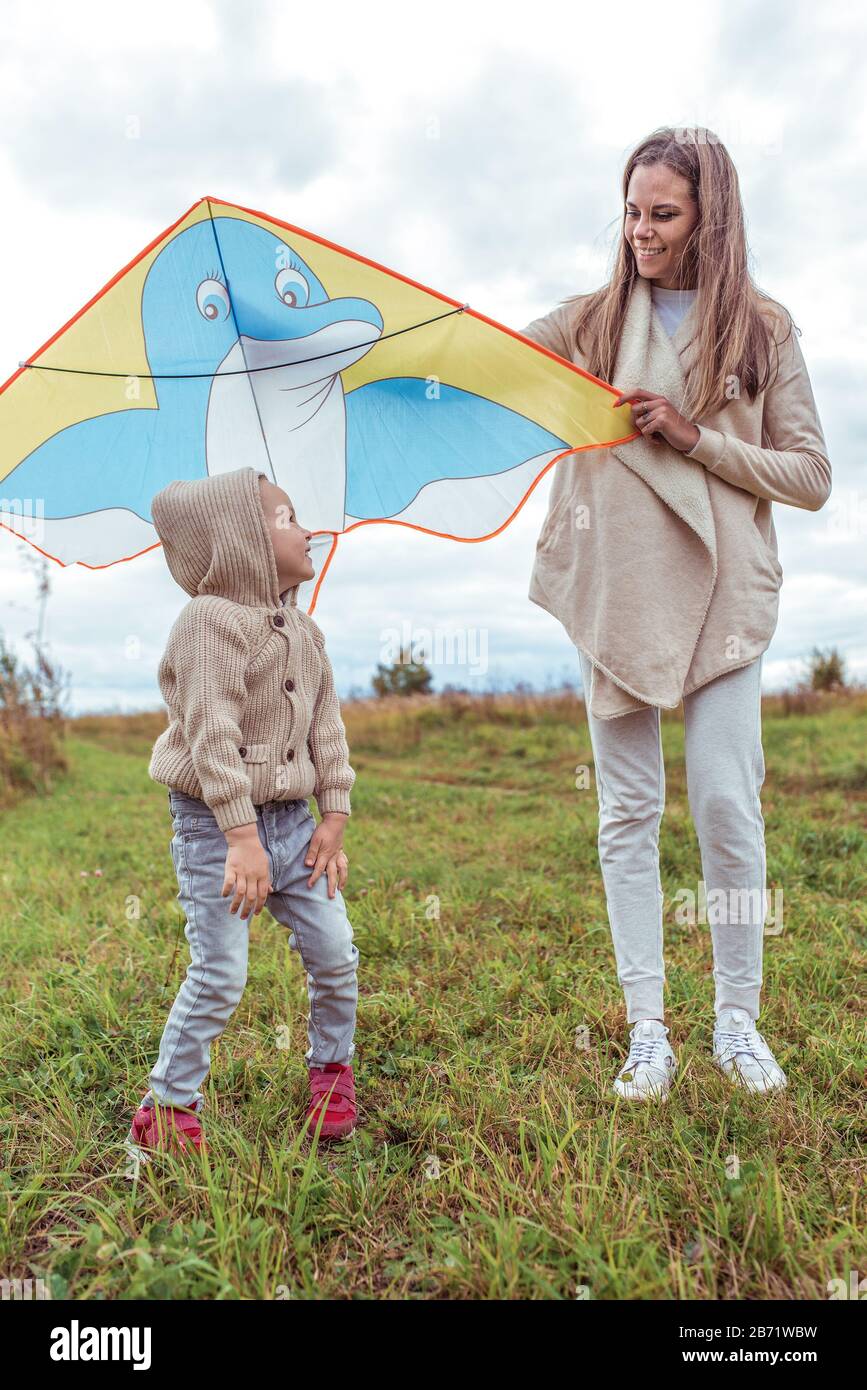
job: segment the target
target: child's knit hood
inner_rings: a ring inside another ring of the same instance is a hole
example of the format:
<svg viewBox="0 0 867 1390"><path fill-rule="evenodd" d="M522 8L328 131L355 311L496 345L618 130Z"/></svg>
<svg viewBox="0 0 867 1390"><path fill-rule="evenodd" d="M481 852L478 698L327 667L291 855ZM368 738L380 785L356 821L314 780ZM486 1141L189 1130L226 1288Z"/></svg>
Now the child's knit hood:
<svg viewBox="0 0 867 1390"><path fill-rule="evenodd" d="M276 564L268 523L262 506L258 479L269 475L250 466L193 480L174 480L153 497L151 518L164 548L166 562L177 583L191 596L215 594L240 604L258 607L281 608L287 594L290 606L297 606L298 584L280 592Z"/></svg>

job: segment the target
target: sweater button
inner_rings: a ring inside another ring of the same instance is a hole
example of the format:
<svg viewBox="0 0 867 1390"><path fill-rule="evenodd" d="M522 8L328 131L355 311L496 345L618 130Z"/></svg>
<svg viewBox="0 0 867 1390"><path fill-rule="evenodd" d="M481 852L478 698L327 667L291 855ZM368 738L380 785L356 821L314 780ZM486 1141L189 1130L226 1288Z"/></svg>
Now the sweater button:
<svg viewBox="0 0 867 1390"><path fill-rule="evenodd" d="M287 761L291 761L294 757L294 750L290 748L287 751L286 755Z"/></svg>
<svg viewBox="0 0 867 1390"><path fill-rule="evenodd" d="M239 750L239 753L242 758L246 756L248 750L247 750L246 746L242 746Z"/></svg>
<svg viewBox="0 0 867 1390"><path fill-rule="evenodd" d="M275 627L281 627L285 626L285 621L283 617L277 614L273 619L273 623Z"/></svg>
<svg viewBox="0 0 867 1390"><path fill-rule="evenodd" d="M286 679L284 682L284 688L288 691L294 691L294 681L291 679Z"/></svg>

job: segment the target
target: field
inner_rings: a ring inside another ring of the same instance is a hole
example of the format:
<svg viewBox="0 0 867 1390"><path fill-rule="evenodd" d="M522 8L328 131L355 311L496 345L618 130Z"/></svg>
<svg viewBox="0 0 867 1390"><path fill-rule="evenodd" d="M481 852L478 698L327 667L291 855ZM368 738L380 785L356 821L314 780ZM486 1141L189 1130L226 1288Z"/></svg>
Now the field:
<svg viewBox="0 0 867 1390"><path fill-rule="evenodd" d="M675 921L671 898L700 877L698 848L686 802L682 724L676 713L663 718L668 800L661 836L670 1027L681 1070L666 1106L632 1107L609 1092L628 1039L597 860L595 788L577 790L575 768L592 762L581 697L569 691L557 696L364 701L344 707L357 781L346 844L352 867L346 893L363 971L356 1068L364 1121L352 1141L321 1152L297 1136L306 1101L304 1061L306 993L300 963L267 910L253 923L247 994L215 1051L206 1091L209 1159L162 1159L132 1178L123 1143L187 958L165 791L147 778L147 759L163 715L71 721L65 742L68 764L49 796L26 797L0 811L3 847L0 946L5 964L0 1107L2 1275L46 1279L55 1297L124 1299L427 1298L470 1299L827 1299L829 1281L867 1272L864 1226L864 950L867 915L867 695L840 696L799 714L767 699L763 724L769 888L785 892L785 930L766 938L762 1027L790 1078L788 1091L768 1099L737 1091L711 1066L712 986L709 929Z"/></svg>

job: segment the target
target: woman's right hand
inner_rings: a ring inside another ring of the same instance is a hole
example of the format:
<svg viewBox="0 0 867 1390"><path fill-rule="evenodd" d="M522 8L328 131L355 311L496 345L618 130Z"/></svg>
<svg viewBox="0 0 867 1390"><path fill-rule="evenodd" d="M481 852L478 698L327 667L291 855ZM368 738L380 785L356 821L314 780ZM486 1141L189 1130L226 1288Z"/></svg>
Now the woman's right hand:
<svg viewBox="0 0 867 1390"><path fill-rule="evenodd" d="M222 897L233 894L230 910L234 914L243 902L244 906L240 913L242 920L260 913L272 888L267 854L259 839L256 821L245 825L232 828L224 833L229 847L226 860Z"/></svg>

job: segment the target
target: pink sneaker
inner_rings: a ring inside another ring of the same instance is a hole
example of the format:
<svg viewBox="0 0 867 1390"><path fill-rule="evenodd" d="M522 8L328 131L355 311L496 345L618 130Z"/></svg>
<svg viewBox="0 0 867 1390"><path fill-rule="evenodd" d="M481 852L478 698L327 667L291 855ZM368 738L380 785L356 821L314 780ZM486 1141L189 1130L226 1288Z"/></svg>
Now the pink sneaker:
<svg viewBox="0 0 867 1390"><path fill-rule="evenodd" d="M141 1150L167 1150L171 1149L207 1151L200 1120L198 1114L188 1109L163 1106L150 1107L142 1104L134 1116L127 1142Z"/></svg>
<svg viewBox="0 0 867 1390"><path fill-rule="evenodd" d="M309 1079L311 1098L305 1119L311 1134L315 1134L320 1115L324 1111L320 1133L322 1139L338 1139L347 1137L355 1129L357 1121L357 1109L352 1064L327 1063L321 1068L309 1067Z"/></svg>

